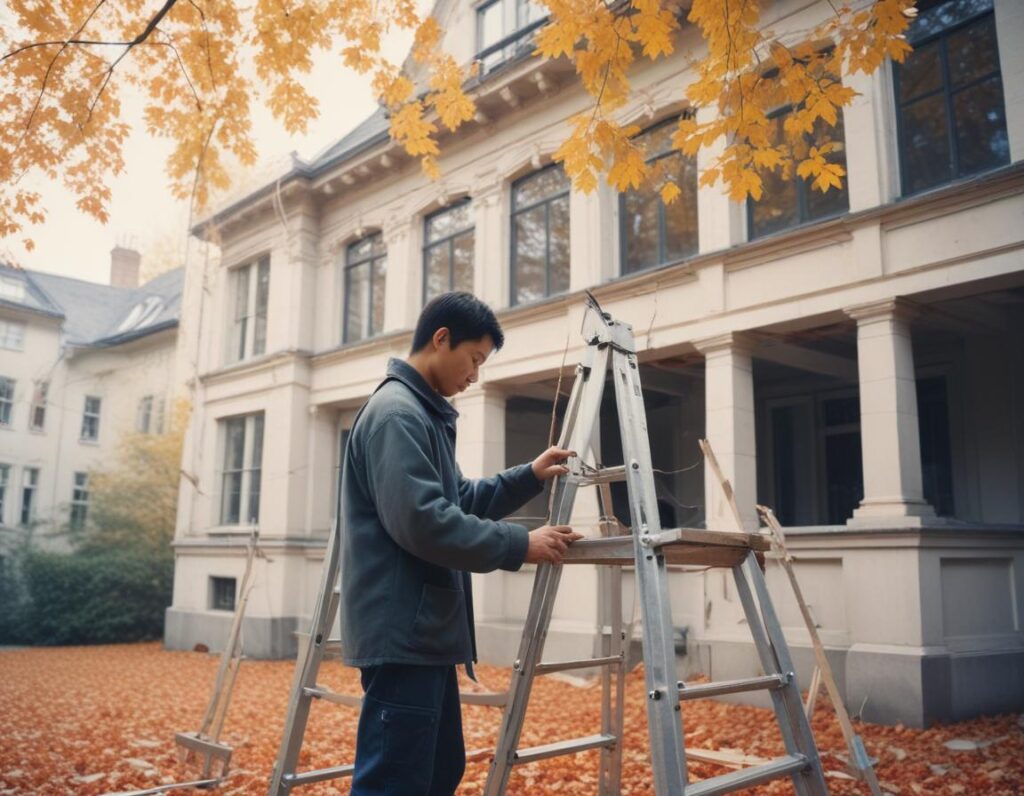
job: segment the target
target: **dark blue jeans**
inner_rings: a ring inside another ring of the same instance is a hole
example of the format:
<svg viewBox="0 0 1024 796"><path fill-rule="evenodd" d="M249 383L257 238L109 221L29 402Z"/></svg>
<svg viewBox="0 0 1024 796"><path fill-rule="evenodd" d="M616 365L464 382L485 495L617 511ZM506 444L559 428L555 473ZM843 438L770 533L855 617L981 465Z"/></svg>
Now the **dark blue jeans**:
<svg viewBox="0 0 1024 796"><path fill-rule="evenodd" d="M465 754L457 676L455 666L427 666L396 664L383 664L361 669L361 679L365 694L358 726L355 768L351 796L452 796L465 772Z"/></svg>

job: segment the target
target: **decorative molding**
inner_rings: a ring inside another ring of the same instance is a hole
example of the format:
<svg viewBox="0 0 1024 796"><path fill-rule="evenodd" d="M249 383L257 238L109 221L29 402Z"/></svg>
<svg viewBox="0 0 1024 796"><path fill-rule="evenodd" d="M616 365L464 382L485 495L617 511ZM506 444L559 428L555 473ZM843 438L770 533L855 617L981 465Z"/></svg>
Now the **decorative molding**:
<svg viewBox="0 0 1024 796"><path fill-rule="evenodd" d="M921 313L917 305L899 296L896 296L843 308L843 312L859 324L881 320L896 319L908 322Z"/></svg>
<svg viewBox="0 0 1024 796"><path fill-rule="evenodd" d="M731 331L709 337L692 341L692 345L707 358L726 353L739 353L752 356L758 342L747 333L735 331Z"/></svg>

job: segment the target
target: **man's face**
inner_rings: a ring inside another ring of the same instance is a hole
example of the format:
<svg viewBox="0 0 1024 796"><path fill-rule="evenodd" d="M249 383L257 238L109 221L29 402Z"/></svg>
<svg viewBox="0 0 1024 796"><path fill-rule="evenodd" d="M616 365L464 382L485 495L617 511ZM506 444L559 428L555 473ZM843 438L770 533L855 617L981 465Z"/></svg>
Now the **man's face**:
<svg viewBox="0 0 1024 796"><path fill-rule="evenodd" d="M445 397L451 397L461 392L477 381L479 376L479 369L493 351L494 345L490 336L486 335L476 340L464 340L454 348L450 348L450 334L446 336L435 349L435 357L432 369L439 392Z"/></svg>

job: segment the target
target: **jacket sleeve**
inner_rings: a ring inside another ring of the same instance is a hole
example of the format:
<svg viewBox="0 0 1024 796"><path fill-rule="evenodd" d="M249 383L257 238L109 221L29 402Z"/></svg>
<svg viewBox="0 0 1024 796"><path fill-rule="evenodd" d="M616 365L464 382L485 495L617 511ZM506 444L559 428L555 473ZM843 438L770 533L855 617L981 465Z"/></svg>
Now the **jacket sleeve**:
<svg viewBox="0 0 1024 796"><path fill-rule="evenodd" d="M459 470L459 491L461 508L465 513L492 520L500 520L512 513L543 490L543 482L537 479L532 470L531 464L527 463L510 468L491 477L480 479L466 479Z"/></svg>
<svg viewBox="0 0 1024 796"><path fill-rule="evenodd" d="M422 420L410 414L398 412L383 418L366 442L364 454L368 490L382 524L387 532L398 545L415 556L436 565L472 572L488 572L497 569L518 570L524 561L528 544L528 531L524 526L480 518L467 513L444 496L440 475L430 458L430 439Z"/></svg>

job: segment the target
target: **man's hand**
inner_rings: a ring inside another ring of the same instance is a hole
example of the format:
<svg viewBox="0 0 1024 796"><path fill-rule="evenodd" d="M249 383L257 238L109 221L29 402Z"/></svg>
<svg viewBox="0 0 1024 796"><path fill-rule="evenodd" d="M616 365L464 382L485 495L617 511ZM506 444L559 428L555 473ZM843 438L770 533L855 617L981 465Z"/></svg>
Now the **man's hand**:
<svg viewBox="0 0 1024 796"><path fill-rule="evenodd" d="M582 534L574 532L570 526L561 525L555 526L545 525L529 533L529 542L525 562L534 564L544 562L560 565L570 543L584 537Z"/></svg>
<svg viewBox="0 0 1024 796"><path fill-rule="evenodd" d="M552 445L532 462L532 470L537 479L541 481L547 480L559 475L566 475L570 471L563 463L571 456L576 456L575 452L560 448Z"/></svg>

